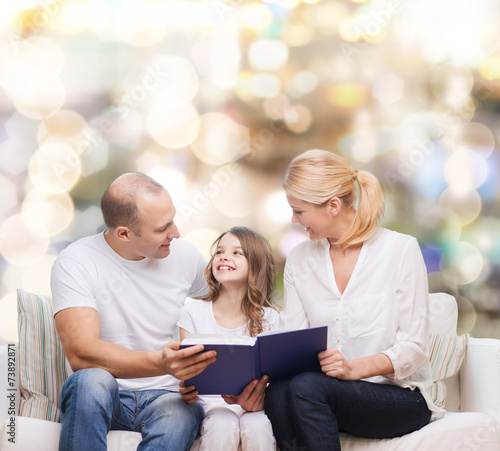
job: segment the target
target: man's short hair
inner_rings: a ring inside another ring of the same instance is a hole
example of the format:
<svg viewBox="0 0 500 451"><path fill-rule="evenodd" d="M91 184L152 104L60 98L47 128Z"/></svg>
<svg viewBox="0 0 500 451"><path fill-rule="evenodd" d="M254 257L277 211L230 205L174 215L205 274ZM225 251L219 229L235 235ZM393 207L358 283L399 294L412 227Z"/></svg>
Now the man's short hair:
<svg viewBox="0 0 500 451"><path fill-rule="evenodd" d="M141 219L137 203L138 199L147 196L157 196L166 189L159 183L150 177L142 173L127 173L116 179L108 188L103 195L101 202L101 209L104 221L108 229L114 229L120 226L125 226L132 230L136 235L140 235Z"/></svg>

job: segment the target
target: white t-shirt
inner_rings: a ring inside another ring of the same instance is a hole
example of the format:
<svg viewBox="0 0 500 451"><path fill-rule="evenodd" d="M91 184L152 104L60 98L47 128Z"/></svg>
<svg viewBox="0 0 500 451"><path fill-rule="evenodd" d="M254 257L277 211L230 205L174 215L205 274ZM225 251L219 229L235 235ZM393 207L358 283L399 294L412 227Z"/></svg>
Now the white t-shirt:
<svg viewBox="0 0 500 451"><path fill-rule="evenodd" d="M395 372L390 375L367 378L371 382L395 384L404 387L419 388L430 409L439 416L443 411L434 405L426 391L432 382L431 368L426 350L429 333L429 308L427 272L416 238L379 227L374 236L363 244L358 260L347 286L341 295L336 283L329 251L329 242L325 239L314 241L308 240L301 243L290 252L286 261L284 277L285 301L281 317L281 328L292 329L328 325L328 347L339 349L348 360L384 353L391 359Z"/></svg>
<svg viewBox="0 0 500 451"><path fill-rule="evenodd" d="M232 329L224 328L217 323L213 313L213 305L212 301L194 300L186 302L179 315L178 326L190 333L209 334L232 335L249 336L247 325ZM238 405L228 405L219 395L202 395L200 400L206 411L219 407L226 407L240 415L245 411ZM268 307L264 307L263 327L263 331L276 330L280 328L280 318L278 313L275 309Z"/></svg>
<svg viewBox="0 0 500 451"><path fill-rule="evenodd" d="M165 259L145 259L137 261L124 259L109 246L102 233L94 236L84 238L70 245L60 253L52 269L51 282L54 307L54 314L64 309L74 307L89 307L97 310L100 322L100 339L135 350L160 351L170 340L178 340L177 322L180 310L187 297L200 295L206 292L207 286L203 273L207 262L200 252L188 241L177 239L171 242L170 253ZM168 374L164 376L130 379L117 379L120 389L135 391L151 389L161 389L178 390L178 380Z"/></svg>

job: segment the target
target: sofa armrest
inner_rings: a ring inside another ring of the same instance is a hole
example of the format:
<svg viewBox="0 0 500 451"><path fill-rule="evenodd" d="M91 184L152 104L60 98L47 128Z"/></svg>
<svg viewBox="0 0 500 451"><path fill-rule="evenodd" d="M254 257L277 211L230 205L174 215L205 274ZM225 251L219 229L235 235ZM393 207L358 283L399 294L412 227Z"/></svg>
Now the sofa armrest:
<svg viewBox="0 0 500 451"><path fill-rule="evenodd" d="M500 422L500 340L496 339L478 338L469 338L465 357L460 369L460 381L461 411L482 412L494 416L496 420Z"/></svg>

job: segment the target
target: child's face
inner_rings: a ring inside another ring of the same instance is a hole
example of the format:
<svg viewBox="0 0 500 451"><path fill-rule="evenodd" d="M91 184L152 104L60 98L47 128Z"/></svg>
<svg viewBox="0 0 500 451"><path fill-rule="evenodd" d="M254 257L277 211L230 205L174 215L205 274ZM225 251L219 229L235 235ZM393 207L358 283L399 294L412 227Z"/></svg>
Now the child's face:
<svg viewBox="0 0 500 451"><path fill-rule="evenodd" d="M216 250L212 264L212 271L215 279L223 285L230 284L246 284L248 279L248 263L246 258L243 253L240 242L234 235L228 233L222 237Z"/></svg>

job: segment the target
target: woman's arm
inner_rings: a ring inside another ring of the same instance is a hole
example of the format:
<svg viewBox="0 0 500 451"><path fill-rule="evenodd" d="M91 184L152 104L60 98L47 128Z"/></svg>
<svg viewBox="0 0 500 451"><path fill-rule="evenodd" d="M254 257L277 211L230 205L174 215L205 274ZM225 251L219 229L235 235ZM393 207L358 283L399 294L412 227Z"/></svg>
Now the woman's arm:
<svg viewBox="0 0 500 451"><path fill-rule="evenodd" d="M280 314L280 328L292 330L295 329L301 329L309 327L309 323L306 312L298 294L296 286L295 287L294 273L291 262L287 259L284 272L284 307Z"/></svg>
<svg viewBox="0 0 500 451"><path fill-rule="evenodd" d="M358 380L379 375L385 375L394 373L394 368L391 361L387 355L381 353L371 356L350 360L346 360L339 350L330 348L318 354L322 370L328 376L344 380Z"/></svg>

